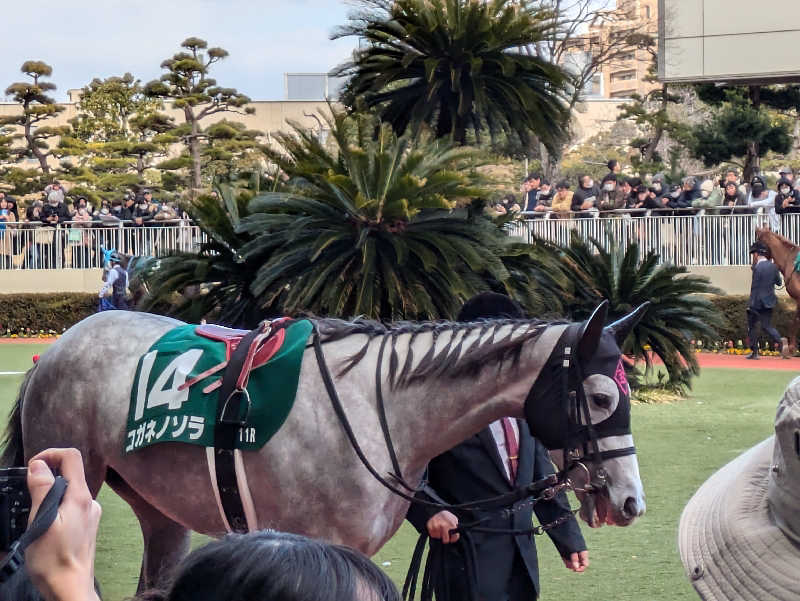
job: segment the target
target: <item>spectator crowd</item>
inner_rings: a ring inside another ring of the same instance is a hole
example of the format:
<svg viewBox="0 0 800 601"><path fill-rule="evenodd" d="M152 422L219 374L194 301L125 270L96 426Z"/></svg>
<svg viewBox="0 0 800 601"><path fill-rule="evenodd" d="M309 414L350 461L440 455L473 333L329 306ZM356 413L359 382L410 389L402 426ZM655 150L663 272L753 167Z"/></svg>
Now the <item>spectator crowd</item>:
<svg viewBox="0 0 800 601"><path fill-rule="evenodd" d="M103 200L95 207L84 195L69 195L59 181L55 180L44 189L39 197L28 201L23 208L13 197L0 190L0 268L59 268L65 266L67 257L71 267L99 267L102 259L98 252L100 246L140 254L147 237L133 228L177 226L187 219L187 215L171 202L158 202L150 189L130 190L112 201Z"/></svg>
<svg viewBox="0 0 800 601"><path fill-rule="evenodd" d="M517 213L526 218L583 218L639 216L668 216L672 215L766 213L774 230L780 228L780 215L800 212L800 183L796 182L793 171L787 167L781 168L776 185L771 190L764 175L755 175L748 183L741 182L737 168L729 168L717 179L689 176L671 185L664 173L655 174L647 183L638 177L628 177L621 174L621 165L615 160L608 162L608 172L598 184L591 175L579 175L574 190L570 181L563 179L554 184L537 173L528 174L521 186L521 198L510 193L492 206L494 214Z"/></svg>

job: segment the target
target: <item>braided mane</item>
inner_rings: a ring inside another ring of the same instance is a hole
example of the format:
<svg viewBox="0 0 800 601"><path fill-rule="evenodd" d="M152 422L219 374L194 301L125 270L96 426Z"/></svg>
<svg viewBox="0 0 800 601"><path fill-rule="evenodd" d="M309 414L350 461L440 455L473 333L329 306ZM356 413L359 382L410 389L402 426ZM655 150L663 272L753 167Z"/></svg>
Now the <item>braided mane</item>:
<svg viewBox="0 0 800 601"><path fill-rule="evenodd" d="M499 364L510 358L517 365L523 347L527 342L537 339L548 326L566 323L535 320L505 319L490 319L464 323L442 321L417 323L403 322L387 326L375 321L359 319L350 322L337 319L314 319L323 343L339 340L352 335L364 335L368 337L362 348L346 360L346 364L339 374L344 375L364 358L373 339L382 338L382 344L387 344L389 353L389 382L392 387L406 387L423 378L436 377L455 378L469 374L473 375L489 364ZM432 334L431 344L418 364L412 370L413 360L412 344L417 336L426 333ZM401 367L397 350L397 339L403 335L409 335L407 356ZM497 333L506 326L510 326L509 334L496 340ZM478 336L464 349L465 339L476 332ZM437 340L446 336L447 340L437 352Z"/></svg>

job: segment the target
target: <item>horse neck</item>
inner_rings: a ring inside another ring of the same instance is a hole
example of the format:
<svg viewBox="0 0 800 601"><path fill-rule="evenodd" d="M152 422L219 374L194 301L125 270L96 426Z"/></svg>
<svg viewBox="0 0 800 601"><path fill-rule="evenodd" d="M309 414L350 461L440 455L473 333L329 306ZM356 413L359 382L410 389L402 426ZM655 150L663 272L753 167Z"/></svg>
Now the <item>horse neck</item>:
<svg viewBox="0 0 800 601"><path fill-rule="evenodd" d="M433 458L487 427L490 423L502 417L523 417L525 401L540 371L547 361L566 327L562 324L546 327L539 337L524 344L517 362L506 360L501 363L487 365L476 374L452 378L447 376L431 377L417 382L406 388L385 393L390 430L405 469L415 470L423 467ZM419 335L417 341L422 348L431 340Z"/></svg>
<svg viewBox="0 0 800 601"><path fill-rule="evenodd" d="M794 260L798 253L799 248L793 245L791 246L782 239L777 236L772 236L769 240L768 246L773 257L774 262L783 269L789 267L789 268L793 267ZM787 261L791 261L793 265L787 265Z"/></svg>

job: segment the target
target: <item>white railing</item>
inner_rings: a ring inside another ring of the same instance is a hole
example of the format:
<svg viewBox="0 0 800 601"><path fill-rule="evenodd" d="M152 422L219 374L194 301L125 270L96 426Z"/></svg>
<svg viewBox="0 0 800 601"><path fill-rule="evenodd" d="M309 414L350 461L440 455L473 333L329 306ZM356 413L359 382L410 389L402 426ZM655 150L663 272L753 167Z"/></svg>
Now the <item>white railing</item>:
<svg viewBox="0 0 800 601"><path fill-rule="evenodd" d="M638 241L643 254L651 250L658 253L661 261L685 266L750 265L749 248L755 238L755 227L770 225L770 217L764 214L658 216L633 217L616 214L597 218L538 218L515 221L509 224L509 232L530 242L534 236L561 244L568 243L572 232L576 230L583 239L594 238L606 244L606 233L610 233L616 244L626 245L631 241ZM175 250L195 252L206 239L200 228L182 221L169 225L131 227L122 225L68 224L56 228L25 223L8 224L0 233L0 270L17 269L80 269L101 267L101 247L117 249L128 254L154 256ZM795 242L800 242L800 214L787 214L779 217L780 233Z"/></svg>
<svg viewBox="0 0 800 601"><path fill-rule="evenodd" d="M638 241L642 255L649 251L658 252L661 261L684 266L703 266L750 265L749 249L755 238L755 227L771 225L770 215L764 214L691 215L679 216L648 216L634 217L617 214L595 218L571 218L565 219L539 218L515 221L509 224L510 233L530 242L534 236L561 244L568 244L572 232L576 231L585 240L593 238L608 246L606 232L612 235L615 245L626 245L632 241ZM795 242L800 242L800 214L786 214L778 217L780 225L779 233Z"/></svg>
<svg viewBox="0 0 800 601"><path fill-rule="evenodd" d="M120 223L105 224L68 222L57 227L52 227L30 223L10 223L0 230L0 271L12 269L84 269L101 267L102 259L101 247L118 250L127 254L153 256L172 251L195 251L207 239L200 228L182 221L162 222L153 226L130 227Z"/></svg>

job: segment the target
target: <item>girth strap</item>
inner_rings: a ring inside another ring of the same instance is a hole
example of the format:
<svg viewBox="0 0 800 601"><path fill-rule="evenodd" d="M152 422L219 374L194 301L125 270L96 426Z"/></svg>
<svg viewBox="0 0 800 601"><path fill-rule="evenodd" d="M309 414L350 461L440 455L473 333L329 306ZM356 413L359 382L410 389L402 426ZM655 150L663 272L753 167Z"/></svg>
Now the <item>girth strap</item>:
<svg viewBox="0 0 800 601"><path fill-rule="evenodd" d="M246 533L249 529L236 475L236 463L235 456L236 438L241 428L247 423L250 409L250 399L246 388L248 383L254 357L258 349L270 334L270 322L263 322L260 326L245 335L231 355L220 386L214 442L216 478L220 501L231 530L237 533Z"/></svg>

